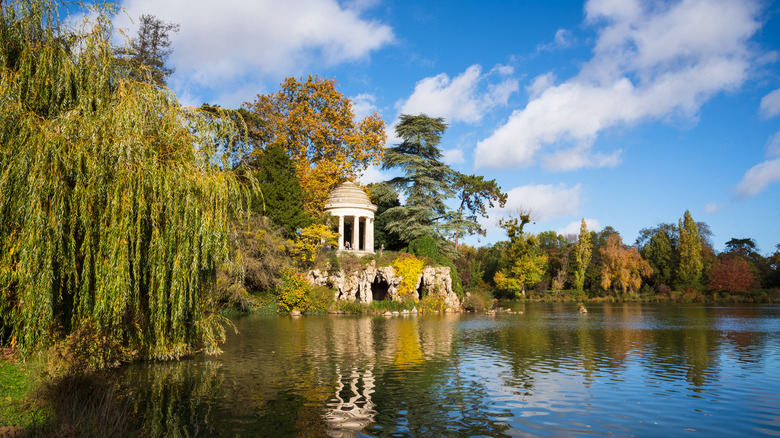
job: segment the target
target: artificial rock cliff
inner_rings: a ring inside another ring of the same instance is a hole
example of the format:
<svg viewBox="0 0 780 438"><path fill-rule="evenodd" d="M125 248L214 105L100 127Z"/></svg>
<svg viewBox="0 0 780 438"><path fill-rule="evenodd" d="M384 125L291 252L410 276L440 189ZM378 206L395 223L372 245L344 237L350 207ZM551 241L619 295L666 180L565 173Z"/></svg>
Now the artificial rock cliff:
<svg viewBox="0 0 780 438"><path fill-rule="evenodd" d="M342 270L332 272L313 270L308 272L308 281L313 284L331 287L337 289L335 298L345 300L369 303L374 300L391 300L400 301L398 294L398 289L403 279L395 274L395 270L392 266L376 267L376 263L372 262L362 270L352 271L347 273ZM430 294L438 294L442 296L448 308L455 310L460 309L460 300L453 291L449 267L434 267L426 266L418 277L415 289L415 299L419 299L423 296Z"/></svg>

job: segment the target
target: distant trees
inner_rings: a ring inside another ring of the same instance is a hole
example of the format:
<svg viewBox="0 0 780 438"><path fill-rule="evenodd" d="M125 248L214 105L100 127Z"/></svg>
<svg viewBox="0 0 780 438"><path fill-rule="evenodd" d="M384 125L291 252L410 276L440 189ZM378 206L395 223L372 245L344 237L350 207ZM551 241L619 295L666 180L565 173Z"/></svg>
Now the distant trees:
<svg viewBox="0 0 780 438"><path fill-rule="evenodd" d="M624 246L621 238L618 234L614 234L607 237L606 245L599 249L602 258L601 279L601 285L604 290L613 289L620 289L623 293L630 292L637 292L641 286L642 278L651 275L653 271L648 262L643 259L636 248Z"/></svg>
<svg viewBox="0 0 780 438"><path fill-rule="evenodd" d="M124 67L131 78L161 86L166 86L167 78L176 70L166 65L167 60L172 52L170 34L180 30L180 25L173 23L167 23L152 15L145 14L140 17L138 30L136 36L130 41L128 46L116 48L115 53L121 61L119 65Z"/></svg>
<svg viewBox="0 0 780 438"><path fill-rule="evenodd" d="M511 292L515 295L525 297L527 288L532 287L541 280L544 274L547 255L539 245L537 237L524 232L524 226L530 222L530 217L528 213L520 212L518 217L500 221L500 226L506 230L509 240L503 256L506 260L506 267L495 274L494 280L497 288Z"/></svg>
<svg viewBox="0 0 780 438"><path fill-rule="evenodd" d="M289 77L281 84L281 90L271 95L258 95L255 101L243 104L252 114L264 121L252 131L268 145L277 145L283 148L293 160L304 198L304 205L308 214L315 215L321 212L332 188L344 179L355 179L371 164L380 164L384 151L383 146L386 138L385 124L376 113L356 122L351 100L337 91L335 81L310 75L305 81Z"/></svg>
<svg viewBox="0 0 780 438"><path fill-rule="evenodd" d="M678 288L684 289L688 288L697 289L701 289L701 282L703 267L701 242L696 223L692 218L689 211L686 210L683 218L679 220L678 263L677 273Z"/></svg>

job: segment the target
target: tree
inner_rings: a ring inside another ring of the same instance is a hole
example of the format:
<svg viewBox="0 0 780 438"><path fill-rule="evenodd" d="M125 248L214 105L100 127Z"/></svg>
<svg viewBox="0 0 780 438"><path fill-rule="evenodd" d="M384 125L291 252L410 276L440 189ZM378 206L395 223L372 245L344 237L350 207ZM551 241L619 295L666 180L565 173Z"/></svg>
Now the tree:
<svg viewBox="0 0 780 438"><path fill-rule="evenodd" d="M166 66L167 59L172 52L171 43L169 37L171 32L178 32L180 28L179 24L167 23L152 15L145 14L140 17L139 26L136 37L131 39L129 46L115 49L116 55L124 62L120 64L126 66L127 72L132 78L144 81L160 86L165 86L168 78L176 69Z"/></svg>
<svg viewBox="0 0 780 438"><path fill-rule="evenodd" d="M245 203L245 193L227 164L237 151L215 149L213 139L234 136L236 127L228 120L216 122L196 110L184 110L169 91L125 77L111 51L109 13L97 6L89 33L75 34L65 29L58 20L60 4L54 1L30 0L1 4L0 39L0 136L3 140L0 156L0 311L10 342L25 355L71 336L89 349L90 367L103 367L118 360L136 357L160 359L177 357L201 349L216 352L227 320L217 312L214 291L217 268L226 260L231 221Z"/></svg>
<svg viewBox="0 0 780 438"><path fill-rule="evenodd" d="M622 244L622 240L618 234L608 236L606 245L599 249L602 258L601 281L601 285L604 290L620 288L623 293L630 292L635 292L639 290L642 277L647 277L651 275L653 271L651 267L647 261L643 260L637 249L633 247L627 248Z"/></svg>
<svg viewBox="0 0 780 438"><path fill-rule="evenodd" d="M592 249L591 236L587 229L587 225L584 218L582 218L578 241L574 248L574 268L575 286L577 290L581 292L583 291L586 274L591 259Z"/></svg>
<svg viewBox="0 0 780 438"><path fill-rule="evenodd" d="M388 210L401 205L399 199L398 194L392 186L386 182L377 183L369 185L369 196L373 204L377 205L377 210L375 214L374 231L375 244L374 247L378 249L384 247L389 250L400 250L406 245L397 234L388 230L387 225L390 220L389 216L382 214Z"/></svg>
<svg viewBox="0 0 780 438"><path fill-rule="evenodd" d="M525 234L522 228L531 221L528 213L520 212L520 216L500 221L500 226L505 229L509 238L509 242L504 255L508 267L496 273L494 279L496 286L500 289L512 292L516 295L526 296L526 287L532 287L541 280L544 274L548 255L539 247L537 236Z"/></svg>
<svg viewBox="0 0 780 438"><path fill-rule="evenodd" d="M262 214L268 217L279 227L283 228L287 237L293 237L297 229L307 227L312 220L305 214L302 192L295 171L295 165L280 145L269 145L266 149L255 154L251 167L260 189L261 193L253 199L252 208L255 212Z"/></svg>
<svg viewBox="0 0 780 438"><path fill-rule="evenodd" d="M243 105L257 117L265 121L264 125L256 127L258 135L270 144L282 146L295 163L296 171L304 195L304 206L308 214L314 216L321 212L332 188L345 179L354 180L371 164L379 164L382 159L386 137L385 125L377 113L356 122L351 100L337 91L335 81L310 75L305 81L289 77L281 84L282 89L273 95L258 95L254 102L248 102Z"/></svg>
<svg viewBox="0 0 780 438"><path fill-rule="evenodd" d="M450 167L440 161L442 154L438 147L442 135L446 128L443 118L433 118L423 114L415 116L403 114L396 128L396 134L403 142L385 150L383 169L400 169L405 175L391 179L390 183L406 195L406 205L388 209L384 214L392 219L387 225L388 230L396 233L404 240L408 242L418 237L427 236L441 236L439 222L448 218L448 209L445 201L454 195L451 183L454 174Z"/></svg>
<svg viewBox="0 0 780 438"><path fill-rule="evenodd" d="M503 208L507 199L507 195L501 191L495 180L485 180L483 176L465 175L455 171L453 181L454 189L460 199L458 211L449 222L448 227L454 231L454 244L457 251L459 237L465 233L470 235L477 234L483 235L487 234L478 221L479 216L487 218L487 208L494 208L494 202Z"/></svg>
<svg viewBox="0 0 780 438"><path fill-rule="evenodd" d="M653 280L656 287L663 285L669 286L673 284L675 272L677 268L677 252L679 229L673 224L660 223L657 227L649 229L647 228L641 230L639 238L637 240L637 244L644 259L648 261L653 269Z"/></svg>
<svg viewBox="0 0 780 438"><path fill-rule="evenodd" d="M739 292L748 291L756 289L760 286L755 274L754 269L751 265L744 257L737 254L727 254L720 257L712 269L710 275L709 289L716 291Z"/></svg>
<svg viewBox="0 0 780 438"><path fill-rule="evenodd" d="M701 287L701 281L703 268L701 242L696 223L693 220L688 210L685 211L684 218L679 220L678 228L679 232L678 249L678 262L677 275L678 287L684 289L688 288L697 289Z"/></svg>

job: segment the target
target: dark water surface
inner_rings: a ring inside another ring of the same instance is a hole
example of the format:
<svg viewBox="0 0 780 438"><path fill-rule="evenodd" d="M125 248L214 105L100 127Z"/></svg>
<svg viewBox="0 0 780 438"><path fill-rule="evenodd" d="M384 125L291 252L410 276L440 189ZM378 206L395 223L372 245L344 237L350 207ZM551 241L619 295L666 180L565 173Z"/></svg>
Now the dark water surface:
<svg viewBox="0 0 780 438"><path fill-rule="evenodd" d="M780 307L738 306L713 307L624 304L590 305L588 314L579 314L573 304L514 304L525 314L489 316L474 314L384 317L320 316L299 317L251 316L233 320L241 334L229 336L222 356L204 356L178 362L136 364L123 370L123 379L153 435L179 436L732 436L780 436Z"/></svg>

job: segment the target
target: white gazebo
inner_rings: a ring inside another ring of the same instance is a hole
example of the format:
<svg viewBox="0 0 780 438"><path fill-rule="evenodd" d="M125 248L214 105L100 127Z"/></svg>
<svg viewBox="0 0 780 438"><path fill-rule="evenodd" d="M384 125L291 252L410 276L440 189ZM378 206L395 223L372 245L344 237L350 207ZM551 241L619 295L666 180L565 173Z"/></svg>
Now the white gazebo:
<svg viewBox="0 0 780 438"><path fill-rule="evenodd" d="M345 250L371 254L374 254L374 214L378 207L372 204L365 191L352 182L347 181L336 187L331 193L325 207L325 211L338 218L338 229L339 237L338 248L341 252ZM345 242L345 237L350 237Z"/></svg>

